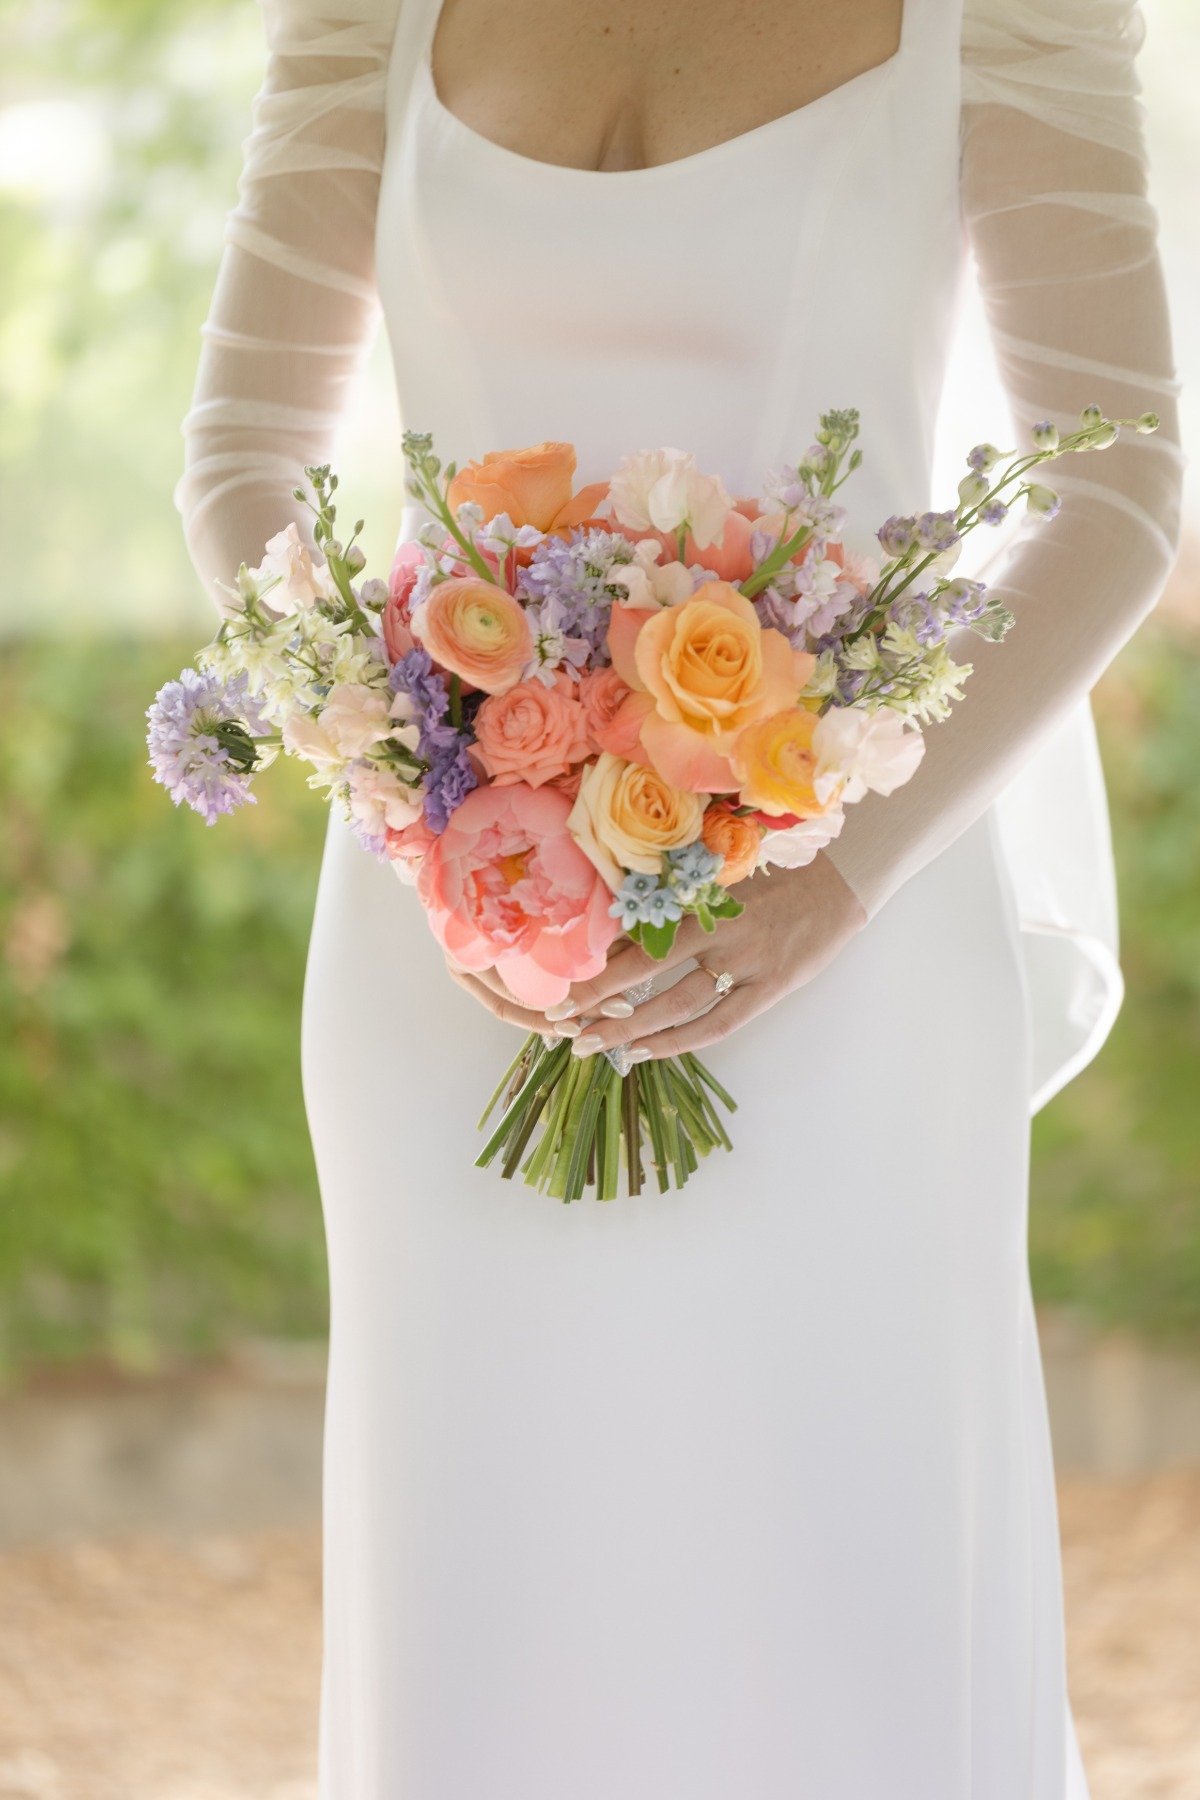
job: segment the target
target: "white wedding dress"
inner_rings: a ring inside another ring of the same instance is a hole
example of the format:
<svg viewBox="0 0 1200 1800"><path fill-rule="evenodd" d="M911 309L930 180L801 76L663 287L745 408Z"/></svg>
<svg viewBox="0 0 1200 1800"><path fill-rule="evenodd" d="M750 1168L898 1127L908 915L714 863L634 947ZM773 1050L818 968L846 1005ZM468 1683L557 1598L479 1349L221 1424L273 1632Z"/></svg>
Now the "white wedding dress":
<svg viewBox="0 0 1200 1800"><path fill-rule="evenodd" d="M1157 408L1163 429L1049 473L1066 500L1055 524L1019 535L996 581L1018 618L1003 649L976 646L968 697L901 795L857 807L831 853L872 916L829 969L710 1053L739 1102L733 1154L711 1156L683 1193L563 1206L473 1167L475 1117L516 1039L449 979L415 897L331 820L310 953L303 1028L304 1083L325 1211L331 1285L320 1770L322 1800L1084 1800L1065 1682L1055 1492L1025 1246L1029 1102L1056 1082L1038 1059L1040 991L1022 925L1051 932L1064 950L1049 990L1057 1068L1077 1058L1098 1017L1087 913L1112 877L1089 763L1076 764L1088 687L1160 593L1179 530L1176 392L1133 70L1141 15L1118 0L907 0L896 54L810 103L678 160L618 171L541 162L481 134L443 104L430 64L436 2L266 0L272 54L207 331L179 499L200 574L228 575L289 517L299 464L324 459L382 296L405 426L432 431L444 459L559 437L577 445L580 482L603 478L631 448L684 445L739 494L807 446L819 410L860 407L865 461L845 492L860 550L885 516L953 501L928 491L932 436L961 279L973 248L1016 423ZM999 829L1015 776L1025 785L1014 831Z"/></svg>

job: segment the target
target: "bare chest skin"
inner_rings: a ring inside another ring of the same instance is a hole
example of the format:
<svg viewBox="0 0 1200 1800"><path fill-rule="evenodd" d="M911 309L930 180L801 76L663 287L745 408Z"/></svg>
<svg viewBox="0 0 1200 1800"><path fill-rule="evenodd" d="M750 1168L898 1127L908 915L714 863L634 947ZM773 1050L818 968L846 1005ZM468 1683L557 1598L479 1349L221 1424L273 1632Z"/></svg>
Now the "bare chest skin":
<svg viewBox="0 0 1200 1800"><path fill-rule="evenodd" d="M899 49L903 0L652 0L442 0L430 59L437 94L444 106L472 129L517 154L552 164L600 171L646 168L701 152L802 107L889 58Z"/></svg>

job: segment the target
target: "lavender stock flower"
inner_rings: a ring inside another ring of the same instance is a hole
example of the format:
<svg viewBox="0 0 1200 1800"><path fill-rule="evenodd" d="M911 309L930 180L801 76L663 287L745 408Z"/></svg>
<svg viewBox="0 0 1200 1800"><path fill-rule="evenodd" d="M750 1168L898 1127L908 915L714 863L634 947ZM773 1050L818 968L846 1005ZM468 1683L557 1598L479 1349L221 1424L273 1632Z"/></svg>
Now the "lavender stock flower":
<svg viewBox="0 0 1200 1800"><path fill-rule="evenodd" d="M155 779L167 789L176 805L185 803L213 825L218 817L255 800L249 786L259 758L254 739L268 732L259 701L249 694L246 675L240 673L227 681L189 668L160 689L147 713L149 759Z"/></svg>
<svg viewBox="0 0 1200 1800"><path fill-rule="evenodd" d="M432 830L440 834L446 828L450 815L479 781L467 753L470 739L449 720L450 698L445 677L435 669L429 653L419 646L408 652L393 668L388 681L393 693L407 695L413 706L413 718L419 730L418 753L428 764L422 779L424 817Z"/></svg>

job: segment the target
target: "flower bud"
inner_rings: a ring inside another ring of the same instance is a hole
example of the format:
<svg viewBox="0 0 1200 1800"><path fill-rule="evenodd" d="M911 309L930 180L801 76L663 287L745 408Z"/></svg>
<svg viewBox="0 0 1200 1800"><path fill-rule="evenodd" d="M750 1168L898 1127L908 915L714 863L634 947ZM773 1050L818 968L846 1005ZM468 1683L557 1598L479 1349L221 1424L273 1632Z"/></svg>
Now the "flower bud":
<svg viewBox="0 0 1200 1800"><path fill-rule="evenodd" d="M1048 519L1054 517L1059 510L1061 503L1060 496L1055 490L1043 485L1035 483L1029 486L1026 492L1028 510L1034 514Z"/></svg>
<svg viewBox="0 0 1200 1800"><path fill-rule="evenodd" d="M976 472L986 472L996 465L1001 459L1003 453L995 446L988 442L977 445L968 453L967 460L969 467Z"/></svg>
<svg viewBox="0 0 1200 1800"><path fill-rule="evenodd" d="M1087 448L1100 449L1108 447L1117 440L1119 434L1118 427L1114 424L1109 422L1102 425L1091 438Z"/></svg>
<svg viewBox="0 0 1200 1800"><path fill-rule="evenodd" d="M1041 421L1033 426L1031 434L1033 443L1038 449L1047 450L1053 450L1057 448L1059 443L1059 432L1053 423L1049 421Z"/></svg>
<svg viewBox="0 0 1200 1800"><path fill-rule="evenodd" d="M1136 422L1135 428L1139 434L1148 434L1158 429L1160 423L1159 416L1151 411L1141 415Z"/></svg>
<svg viewBox="0 0 1200 1800"><path fill-rule="evenodd" d="M352 545L347 551L345 557L345 564L348 571L352 574L356 574L364 568L366 563L366 556L359 545Z"/></svg>
<svg viewBox="0 0 1200 1800"><path fill-rule="evenodd" d="M1088 426L1098 424L1103 420L1102 409L1094 403L1084 407L1081 411L1080 418L1082 423Z"/></svg>
<svg viewBox="0 0 1200 1800"><path fill-rule="evenodd" d="M960 501L967 506L972 506L983 499L989 490L989 484L986 477L982 473L971 472L958 483L958 493Z"/></svg>

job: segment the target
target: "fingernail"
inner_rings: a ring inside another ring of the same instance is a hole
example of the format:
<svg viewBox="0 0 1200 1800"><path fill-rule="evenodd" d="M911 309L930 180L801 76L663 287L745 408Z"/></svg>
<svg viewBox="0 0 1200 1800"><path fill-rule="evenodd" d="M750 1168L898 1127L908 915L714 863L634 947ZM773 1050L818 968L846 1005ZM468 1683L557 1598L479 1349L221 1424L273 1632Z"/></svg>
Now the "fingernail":
<svg viewBox="0 0 1200 1800"><path fill-rule="evenodd" d="M626 999L615 997L602 1002L600 1010L603 1015L614 1018L625 1018L632 1015L634 1008Z"/></svg>
<svg viewBox="0 0 1200 1800"><path fill-rule="evenodd" d="M651 1050L644 1046L633 1046L628 1050L627 1060L630 1064L639 1063L649 1060L652 1055Z"/></svg>
<svg viewBox="0 0 1200 1800"><path fill-rule="evenodd" d="M576 1038L572 1046L572 1053L577 1056L584 1057L594 1054L602 1048L603 1040L599 1035L588 1033Z"/></svg>
<svg viewBox="0 0 1200 1800"><path fill-rule="evenodd" d="M557 1036L561 1038L577 1038L583 1028L578 1021L568 1018L555 1021L555 1031Z"/></svg>
<svg viewBox="0 0 1200 1800"><path fill-rule="evenodd" d="M573 999L569 997L545 1009L545 1015L549 1021L556 1022L573 1017L579 1010L579 1004Z"/></svg>

